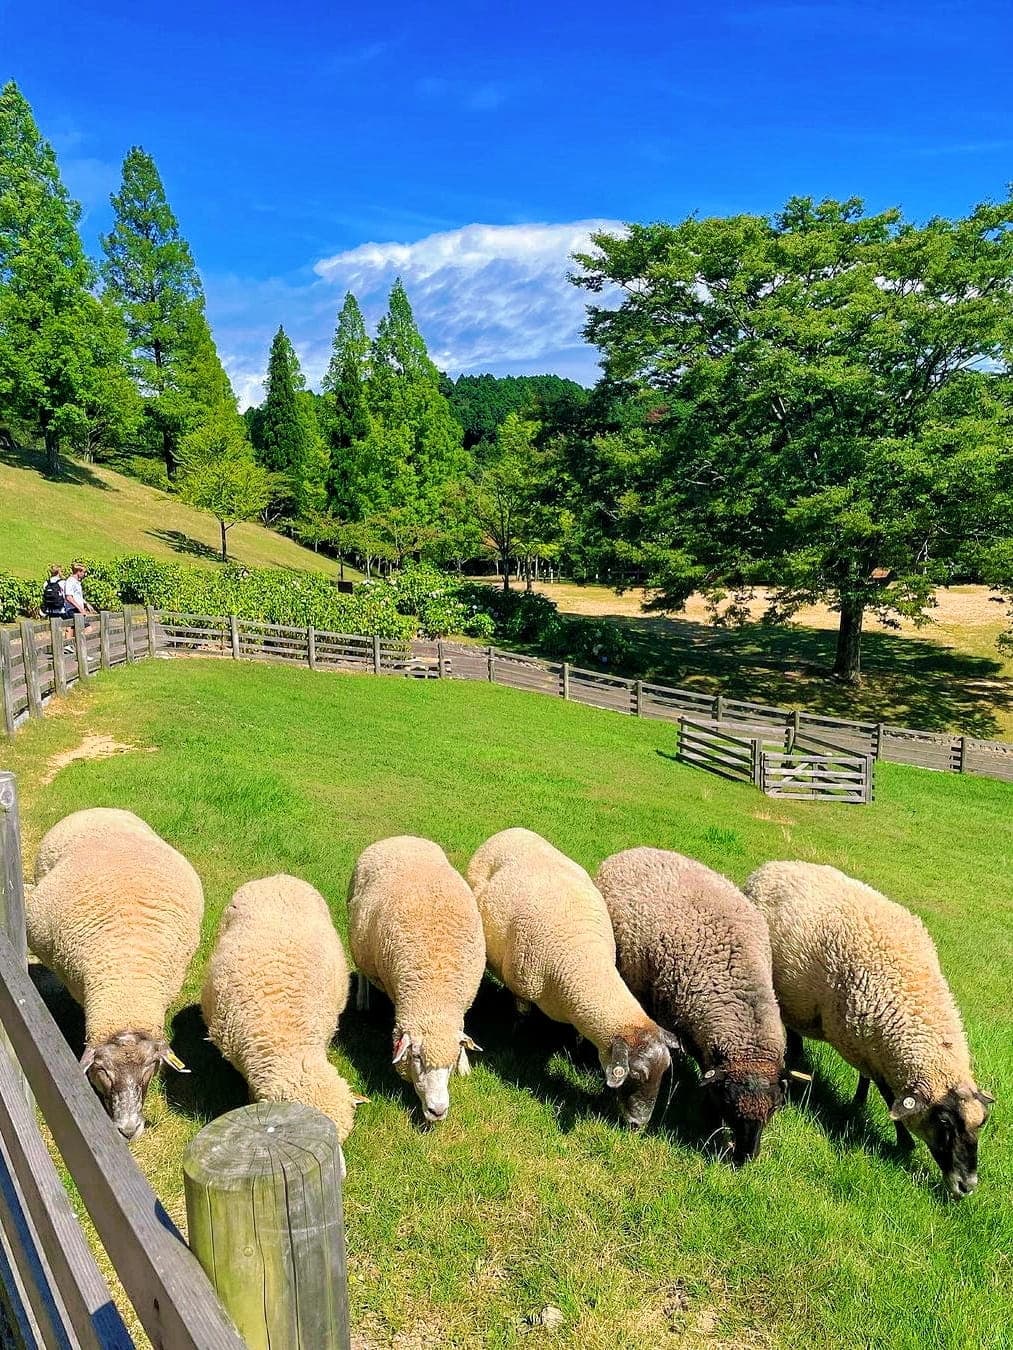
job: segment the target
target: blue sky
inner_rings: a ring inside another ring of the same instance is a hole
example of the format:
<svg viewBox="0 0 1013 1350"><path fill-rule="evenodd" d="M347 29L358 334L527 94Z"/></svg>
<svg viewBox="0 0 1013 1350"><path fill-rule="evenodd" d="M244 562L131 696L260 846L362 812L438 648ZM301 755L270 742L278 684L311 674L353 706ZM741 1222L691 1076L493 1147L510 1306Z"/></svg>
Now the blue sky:
<svg viewBox="0 0 1013 1350"><path fill-rule="evenodd" d="M568 255L595 224L774 209L791 193L865 197L873 209L897 203L915 218L965 212L976 200L999 196L1013 177L1013 4L1008 0L839 0L835 3L627 0L623 3L390 3L369 10L314 0L178 3L165 8L113 0L0 0L0 80L17 79L58 153L66 181L85 209L81 232L94 253L125 150L139 143L154 156L206 283L209 313L224 360L242 397L257 399L271 334L283 322L314 381L322 374L341 295L351 287L374 322L395 274L402 274L434 358L452 371L557 371L591 382L596 355L580 341L584 297L565 281Z"/></svg>

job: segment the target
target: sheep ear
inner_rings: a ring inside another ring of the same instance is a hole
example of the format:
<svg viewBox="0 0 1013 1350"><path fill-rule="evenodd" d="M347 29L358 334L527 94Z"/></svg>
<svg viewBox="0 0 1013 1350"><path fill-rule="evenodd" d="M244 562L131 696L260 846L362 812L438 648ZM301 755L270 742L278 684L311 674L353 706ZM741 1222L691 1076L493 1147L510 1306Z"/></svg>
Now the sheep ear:
<svg viewBox="0 0 1013 1350"><path fill-rule="evenodd" d="M160 1056L161 1061L179 1073L185 1074L190 1072L182 1060L174 1053L170 1047L167 1047L161 1051Z"/></svg>
<svg viewBox="0 0 1013 1350"><path fill-rule="evenodd" d="M606 1083L609 1088L616 1089L623 1084L629 1074L629 1047L626 1041L620 1037L616 1037L610 1045L609 1057L605 1073Z"/></svg>
<svg viewBox="0 0 1013 1350"><path fill-rule="evenodd" d="M686 1054L681 1039L673 1033L662 1027L659 1027L660 1036L666 1047L671 1051L681 1055Z"/></svg>
<svg viewBox="0 0 1013 1350"><path fill-rule="evenodd" d="M461 1041L461 1045L466 1049L474 1052L483 1053L483 1048L476 1043L468 1034L462 1034Z"/></svg>
<svg viewBox="0 0 1013 1350"><path fill-rule="evenodd" d="M357 1107L361 1105L369 1104L371 1098L353 1092L352 1097L353 1105Z"/></svg>
<svg viewBox="0 0 1013 1350"><path fill-rule="evenodd" d="M975 1097L982 1106L987 1107L993 1105L996 1098L988 1093L980 1090L975 1091Z"/></svg>
<svg viewBox="0 0 1013 1350"><path fill-rule="evenodd" d="M396 1065L404 1060L408 1053L411 1047L411 1039L408 1033L402 1032L394 1044L392 1063Z"/></svg>
<svg viewBox="0 0 1013 1350"><path fill-rule="evenodd" d="M790 1069L787 1076L794 1081L809 1083L813 1081L812 1075L795 1069Z"/></svg>
<svg viewBox="0 0 1013 1350"><path fill-rule="evenodd" d="M896 1122L916 1115L926 1110L929 1104L927 1100L917 1091L910 1091L897 1098L890 1109L890 1118Z"/></svg>
<svg viewBox="0 0 1013 1350"><path fill-rule="evenodd" d="M703 1072L701 1079L701 1086L710 1087L719 1085L724 1079L726 1075L724 1069L709 1068Z"/></svg>
<svg viewBox="0 0 1013 1350"><path fill-rule="evenodd" d="M84 1051L79 1062L82 1068L86 1073L93 1063L96 1055L96 1049L92 1046L87 1046Z"/></svg>

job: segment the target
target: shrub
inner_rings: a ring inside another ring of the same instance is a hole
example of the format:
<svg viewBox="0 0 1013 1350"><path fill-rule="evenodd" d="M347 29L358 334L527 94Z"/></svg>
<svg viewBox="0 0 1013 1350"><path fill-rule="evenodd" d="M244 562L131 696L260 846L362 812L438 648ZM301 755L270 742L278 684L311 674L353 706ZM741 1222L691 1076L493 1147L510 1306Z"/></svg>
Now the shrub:
<svg viewBox="0 0 1013 1350"><path fill-rule="evenodd" d="M541 645L546 655L558 660L569 661L576 665L617 671L630 664L635 656L634 645L621 627L607 619L572 618L557 620Z"/></svg>
<svg viewBox="0 0 1013 1350"><path fill-rule="evenodd" d="M559 623L557 607L553 601L538 593L513 590L507 591L489 586L471 583L461 587L461 598L472 603L476 610L492 616L496 634L510 640L525 643L542 643L553 635Z"/></svg>
<svg viewBox="0 0 1013 1350"><path fill-rule="evenodd" d="M27 581L0 570L0 623L10 623L21 617L34 617L38 615L41 604L42 582Z"/></svg>

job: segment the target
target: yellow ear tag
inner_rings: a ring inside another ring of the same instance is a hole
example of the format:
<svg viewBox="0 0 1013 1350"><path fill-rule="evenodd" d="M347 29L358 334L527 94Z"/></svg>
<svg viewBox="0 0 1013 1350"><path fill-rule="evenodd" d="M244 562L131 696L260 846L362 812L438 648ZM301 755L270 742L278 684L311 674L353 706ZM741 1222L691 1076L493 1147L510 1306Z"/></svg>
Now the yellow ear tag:
<svg viewBox="0 0 1013 1350"><path fill-rule="evenodd" d="M164 1062L175 1070L180 1073L189 1073L190 1071L179 1057L170 1049L163 1056Z"/></svg>

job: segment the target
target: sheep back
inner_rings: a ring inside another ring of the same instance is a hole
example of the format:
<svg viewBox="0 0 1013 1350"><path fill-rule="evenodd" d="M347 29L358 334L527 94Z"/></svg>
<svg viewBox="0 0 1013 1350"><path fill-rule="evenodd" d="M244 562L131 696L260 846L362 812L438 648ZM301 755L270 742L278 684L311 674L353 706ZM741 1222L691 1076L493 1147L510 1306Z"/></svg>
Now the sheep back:
<svg viewBox="0 0 1013 1350"><path fill-rule="evenodd" d="M72 813L59 821L43 837L36 857L35 878L37 882L50 871L55 864L70 851L85 844L97 844L109 840L119 840L129 834L138 834L150 838L158 838L153 829L142 819L131 812L116 808L87 808Z"/></svg>

